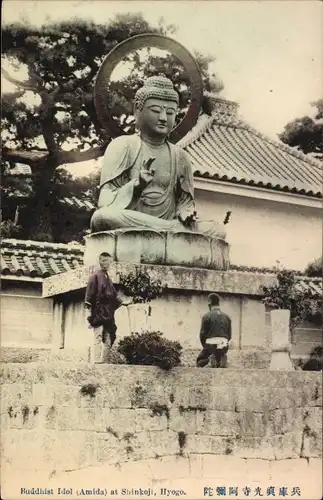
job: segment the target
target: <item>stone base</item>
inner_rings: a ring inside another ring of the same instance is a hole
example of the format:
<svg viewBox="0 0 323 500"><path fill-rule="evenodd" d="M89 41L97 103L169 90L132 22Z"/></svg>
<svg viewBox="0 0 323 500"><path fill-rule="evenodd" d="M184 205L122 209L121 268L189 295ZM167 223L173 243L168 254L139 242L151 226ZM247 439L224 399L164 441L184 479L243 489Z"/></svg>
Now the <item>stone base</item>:
<svg viewBox="0 0 323 500"><path fill-rule="evenodd" d="M293 370L295 369L290 356L289 352L283 351L273 351L269 367L270 370L280 370L284 371L289 370Z"/></svg>
<svg viewBox="0 0 323 500"><path fill-rule="evenodd" d="M1 363L23 363L44 362L48 362L50 358L51 352L51 348L40 348L31 346L29 347L7 346L1 346Z"/></svg>
<svg viewBox="0 0 323 500"><path fill-rule="evenodd" d="M1 359L1 363L22 363L45 362L53 363L57 362L70 363L90 363L90 347L82 346L84 347L56 349L20 348L8 347L2 348ZM268 369L270 358L270 353L268 350L246 349L241 350L235 349L228 350L228 369L238 370L243 369ZM181 358L181 366L186 367L195 367L197 357L201 349L184 349ZM126 364L124 357L117 352L117 344L111 349L107 363L110 364ZM210 368L209 364L206 368Z"/></svg>
<svg viewBox="0 0 323 500"><path fill-rule="evenodd" d="M184 232L173 232L131 229L108 231L94 233L86 237L84 260L84 266L96 266L101 252L109 252L116 262L129 262L147 264L154 264L200 268L218 270L227 270L229 266L229 245L224 239L208 237L200 233Z"/></svg>

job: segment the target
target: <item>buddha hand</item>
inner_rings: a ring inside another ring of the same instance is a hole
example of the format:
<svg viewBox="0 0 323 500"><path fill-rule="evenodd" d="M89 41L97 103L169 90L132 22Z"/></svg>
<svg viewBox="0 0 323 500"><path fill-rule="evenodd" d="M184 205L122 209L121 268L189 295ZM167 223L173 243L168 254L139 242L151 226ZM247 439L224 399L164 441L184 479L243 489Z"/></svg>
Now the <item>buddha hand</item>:
<svg viewBox="0 0 323 500"><path fill-rule="evenodd" d="M183 225L186 226L191 226L196 222L197 218L197 213L194 209L194 211L184 210L186 211L183 211L178 214L178 218Z"/></svg>
<svg viewBox="0 0 323 500"><path fill-rule="evenodd" d="M139 176L140 184L142 184L146 185L150 183L152 181L155 171L152 167L151 169L151 164L155 161L155 157L151 157L146 161L143 162L143 167L140 171Z"/></svg>

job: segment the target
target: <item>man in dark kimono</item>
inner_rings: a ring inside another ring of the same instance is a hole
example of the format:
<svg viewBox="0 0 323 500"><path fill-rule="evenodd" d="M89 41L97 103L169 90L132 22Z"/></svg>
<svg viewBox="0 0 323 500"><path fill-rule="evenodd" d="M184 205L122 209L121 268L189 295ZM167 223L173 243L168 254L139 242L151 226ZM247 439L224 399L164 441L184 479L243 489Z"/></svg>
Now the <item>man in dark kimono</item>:
<svg viewBox="0 0 323 500"><path fill-rule="evenodd" d="M85 300L85 305L90 311L90 315L88 319L90 325L94 331L94 342L91 351L91 362L98 363L103 363L107 361L107 357L116 338L116 334L117 328L115 322L115 312L120 306L125 304L119 296L112 282L109 277L108 272L109 266L112 260L111 256L106 252L102 252L99 257L100 269L92 274L89 279L87 286Z"/></svg>
<svg viewBox="0 0 323 500"><path fill-rule="evenodd" d="M208 296L208 303L209 311L202 318L200 334L200 340L203 348L197 359L197 367L205 367L211 360L211 366L224 368L226 367L227 359L228 344L231 339L232 334L231 329L231 320L229 316L220 310L219 304L220 300L218 294L213 293Z"/></svg>

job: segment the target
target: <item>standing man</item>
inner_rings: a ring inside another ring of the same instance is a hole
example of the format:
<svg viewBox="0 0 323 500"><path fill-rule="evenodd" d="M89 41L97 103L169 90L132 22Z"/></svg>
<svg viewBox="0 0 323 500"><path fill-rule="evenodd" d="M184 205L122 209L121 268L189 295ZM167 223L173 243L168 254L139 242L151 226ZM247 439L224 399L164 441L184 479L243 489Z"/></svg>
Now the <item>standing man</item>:
<svg viewBox="0 0 323 500"><path fill-rule="evenodd" d="M219 304L220 300L218 294L212 293L208 297L208 303L209 311L202 318L200 334L200 340L203 348L197 359L197 366L202 367L206 366L211 358L211 362L215 360L215 367L225 368L227 363L227 358L228 344L231 339L231 320L229 316L220 310Z"/></svg>
<svg viewBox="0 0 323 500"><path fill-rule="evenodd" d="M92 274L89 279L87 286L85 300L85 307L90 310L90 315L88 318L89 324L94 330L94 339L91 351L91 362L96 363L103 363L107 361L107 357L116 338L116 331L117 329L114 316L117 309L124 304L118 297L118 295L109 276L108 271L112 258L108 252L102 252L99 257L100 269Z"/></svg>

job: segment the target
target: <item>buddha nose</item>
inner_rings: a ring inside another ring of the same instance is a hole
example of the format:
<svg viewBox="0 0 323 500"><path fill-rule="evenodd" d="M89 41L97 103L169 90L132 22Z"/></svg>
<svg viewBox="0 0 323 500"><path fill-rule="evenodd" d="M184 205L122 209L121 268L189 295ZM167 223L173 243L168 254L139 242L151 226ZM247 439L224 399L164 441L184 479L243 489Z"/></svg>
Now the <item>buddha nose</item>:
<svg viewBox="0 0 323 500"><path fill-rule="evenodd" d="M162 110L159 116L159 121L165 123L166 123L167 119L166 111L164 110Z"/></svg>

